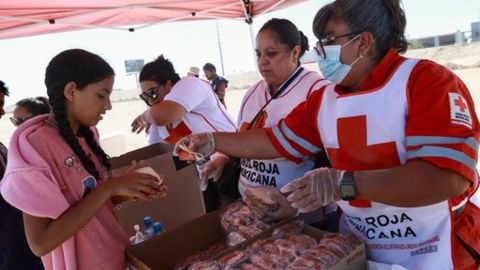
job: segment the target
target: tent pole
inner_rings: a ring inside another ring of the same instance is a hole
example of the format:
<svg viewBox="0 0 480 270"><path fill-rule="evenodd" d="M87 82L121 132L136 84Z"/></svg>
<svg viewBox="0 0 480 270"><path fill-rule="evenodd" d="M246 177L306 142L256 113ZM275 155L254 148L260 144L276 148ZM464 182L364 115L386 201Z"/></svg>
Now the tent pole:
<svg viewBox="0 0 480 270"><path fill-rule="evenodd" d="M257 59L255 51L255 41L252 24L253 22L253 16L252 12L253 4L251 0L240 0L241 3L244 10L245 16L245 22L248 24L249 28L250 36L252 47L252 52L253 60L255 68L255 74L257 78L260 78L260 75L257 63Z"/></svg>
<svg viewBox="0 0 480 270"><path fill-rule="evenodd" d="M216 25L217 39L218 43L220 56L222 72L222 76L225 76L225 73L224 64L222 50L220 38L219 29L218 21L217 20Z"/></svg>
<svg viewBox="0 0 480 270"><path fill-rule="evenodd" d="M259 78L260 76L260 75L257 63L257 57L255 51L255 45L256 47L255 41L252 24L248 24L249 28L250 35L252 48L253 58L256 73L256 77Z"/></svg>

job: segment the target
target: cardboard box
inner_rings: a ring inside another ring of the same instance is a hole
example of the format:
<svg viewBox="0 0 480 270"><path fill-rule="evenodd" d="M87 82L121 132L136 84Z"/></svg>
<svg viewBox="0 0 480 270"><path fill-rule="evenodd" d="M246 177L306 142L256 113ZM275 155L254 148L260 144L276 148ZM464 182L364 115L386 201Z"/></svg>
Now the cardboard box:
<svg viewBox="0 0 480 270"><path fill-rule="evenodd" d="M113 175L118 174L124 170L132 160L145 160L145 165L151 167L160 174L164 176L164 180L168 187L167 196L163 198L156 199L150 202L139 201L135 202L126 202L116 206L115 210L123 227L129 235L134 235L133 225L138 224L142 225L144 216L151 216L154 221L160 221L166 230L169 231L205 214L205 209L202 194L200 190L198 176L195 166L179 160L172 156L172 152L173 146L166 144L155 144L142 148L138 149L115 158L111 159Z"/></svg>
<svg viewBox="0 0 480 270"><path fill-rule="evenodd" d="M196 219L172 231L167 232L136 245L130 246L127 250L127 260L139 270L166 270L173 269L177 262L198 251L205 250L224 237L219 218L222 208ZM329 270L362 270L366 269L366 256L365 245L361 244L348 256L344 258ZM305 226L304 233L320 240L325 232L310 226ZM250 239L239 245L239 248L243 248L256 240Z"/></svg>

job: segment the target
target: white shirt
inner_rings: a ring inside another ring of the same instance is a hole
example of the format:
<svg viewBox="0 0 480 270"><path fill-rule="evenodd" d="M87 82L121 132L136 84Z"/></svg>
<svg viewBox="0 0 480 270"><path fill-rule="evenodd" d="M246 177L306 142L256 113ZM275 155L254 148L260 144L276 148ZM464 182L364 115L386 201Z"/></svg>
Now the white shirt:
<svg viewBox="0 0 480 270"><path fill-rule="evenodd" d="M169 93L163 99L177 103L183 107L188 112L179 120L165 126L152 125L151 129L152 134L152 138L148 143L156 143L153 138L157 137L168 143L173 144L181 138L192 133L196 133L212 131L214 132L225 131L233 132L236 131L236 126L232 117L227 111L225 107L219 100L208 83L200 79L193 77L184 77L174 85Z"/></svg>
<svg viewBox="0 0 480 270"><path fill-rule="evenodd" d="M239 182L239 189L242 195L245 186L253 186L266 185L275 187L279 189L291 181L301 176L306 172L314 168L314 158L307 158L304 162L297 164L282 157L282 158L267 160L253 160L243 159L241 162L241 172ZM278 97L270 102L264 110L264 114L256 119L256 123L251 129L267 127L272 127L285 117L299 104L305 100L313 92L330 82L322 78L318 73L304 69L287 87ZM266 103L271 97L268 84L263 80L253 85L244 96L238 118L238 124L240 131L245 130L258 112Z"/></svg>

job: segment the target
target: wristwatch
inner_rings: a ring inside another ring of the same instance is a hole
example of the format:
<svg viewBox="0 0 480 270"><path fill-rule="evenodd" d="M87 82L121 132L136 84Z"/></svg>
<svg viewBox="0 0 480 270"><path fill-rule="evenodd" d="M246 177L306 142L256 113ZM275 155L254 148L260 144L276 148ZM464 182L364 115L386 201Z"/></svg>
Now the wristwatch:
<svg viewBox="0 0 480 270"><path fill-rule="evenodd" d="M355 182L353 176L353 172L349 171L345 171L340 181L339 187L339 191L341 199L344 200L350 201L351 200L355 200L357 196L357 191Z"/></svg>

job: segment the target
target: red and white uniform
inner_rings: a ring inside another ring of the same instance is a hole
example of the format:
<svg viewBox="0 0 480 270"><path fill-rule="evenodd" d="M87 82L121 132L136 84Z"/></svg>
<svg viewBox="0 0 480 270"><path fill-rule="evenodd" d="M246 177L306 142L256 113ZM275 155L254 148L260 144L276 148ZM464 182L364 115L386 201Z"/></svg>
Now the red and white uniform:
<svg viewBox="0 0 480 270"><path fill-rule="evenodd" d="M314 159L309 157L298 164L282 157L282 158L267 160L253 160L243 159L241 162L241 170L239 182L239 189L242 196L245 186L254 186L265 185L280 188L292 180L304 175L304 173L310 170L314 167ZM297 76L278 97L272 100L267 106L264 111L256 120L251 129L269 127L276 125L282 119L288 115L297 105L306 100L308 96L316 90L329 83L329 81L323 79L318 73L304 69ZM253 85L244 96L239 113L238 120L238 125L241 131L246 130L252 120L255 116L271 97L267 82L261 80Z"/></svg>
<svg viewBox="0 0 480 270"><path fill-rule="evenodd" d="M186 109L187 113L180 120L164 126L152 125L151 129L157 129L151 132L156 135L166 143L174 144L183 137L192 133L198 133L211 131L216 132L222 131L229 132L236 132L236 126L232 117L227 111L224 105L221 104L208 82L202 80L194 77L184 77L174 85L169 93L165 96L164 100L172 101L177 103ZM156 143L153 141L149 140L149 143Z"/></svg>
<svg viewBox="0 0 480 270"><path fill-rule="evenodd" d="M316 92L276 126L268 130L272 142L281 154L293 161L301 162L303 157L325 149L334 168L353 171L391 168L420 158L438 167L452 170L464 176L472 182L470 188L461 196L429 206L404 208L373 202L360 201L338 202L343 212L340 229L353 232L366 243L369 258L375 261L401 265L409 269L460 269L467 261L474 262L455 237L454 232L479 253L480 249L480 205L472 195L478 186L476 168L478 145L480 135L478 119L474 110L474 104L466 87L454 74L442 66L426 60L407 59L399 56L396 52L390 51L366 79L359 92L349 93L343 92L340 86L329 85Z"/></svg>

